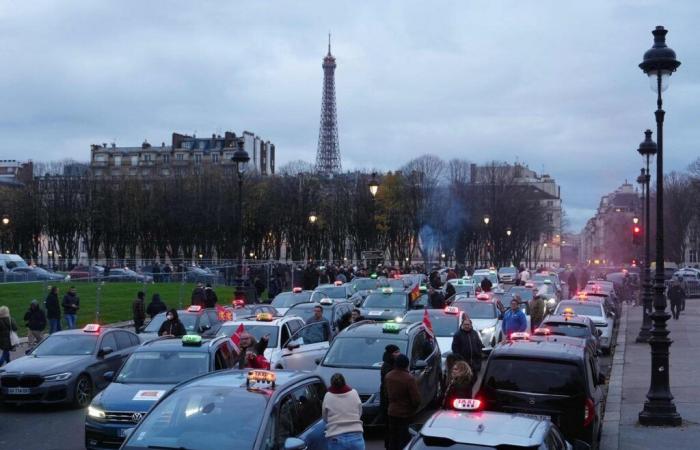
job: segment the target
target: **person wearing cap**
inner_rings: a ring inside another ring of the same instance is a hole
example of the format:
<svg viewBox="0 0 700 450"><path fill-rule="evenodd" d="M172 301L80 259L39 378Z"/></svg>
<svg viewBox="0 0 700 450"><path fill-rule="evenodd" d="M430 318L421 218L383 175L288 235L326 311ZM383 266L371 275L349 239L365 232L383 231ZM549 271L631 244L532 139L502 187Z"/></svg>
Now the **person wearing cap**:
<svg viewBox="0 0 700 450"><path fill-rule="evenodd" d="M532 301L529 302L529 306L531 323L531 329L534 331L542 322L544 318L546 309L546 293L539 291Z"/></svg>
<svg viewBox="0 0 700 450"><path fill-rule="evenodd" d="M30 302L30 306L24 316L24 320L28 330L28 343L30 347L33 347L41 341L43 337L43 330L45 329L47 322L46 316L41 308L40 309L39 303L35 298Z"/></svg>
<svg viewBox="0 0 700 450"><path fill-rule="evenodd" d="M409 372L409 358L403 354L399 354L395 359L394 369L385 375L385 381L388 400L388 422L387 433L389 437L388 450L401 450L407 445L411 438L409 427L421 403L421 398L417 383L413 376Z"/></svg>

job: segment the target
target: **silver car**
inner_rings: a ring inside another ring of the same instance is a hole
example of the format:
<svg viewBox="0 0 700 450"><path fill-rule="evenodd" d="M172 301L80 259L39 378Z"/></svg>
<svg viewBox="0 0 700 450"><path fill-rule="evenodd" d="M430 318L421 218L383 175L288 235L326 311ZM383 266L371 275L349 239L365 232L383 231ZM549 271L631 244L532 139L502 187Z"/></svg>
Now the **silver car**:
<svg viewBox="0 0 700 450"><path fill-rule="evenodd" d="M602 302L593 300L564 300L558 304L554 314L563 314L564 310L569 309L573 310L573 313L579 316L589 317L596 327L600 331L599 340L599 347L602 353L606 354L610 353L613 342L614 318L607 315Z"/></svg>

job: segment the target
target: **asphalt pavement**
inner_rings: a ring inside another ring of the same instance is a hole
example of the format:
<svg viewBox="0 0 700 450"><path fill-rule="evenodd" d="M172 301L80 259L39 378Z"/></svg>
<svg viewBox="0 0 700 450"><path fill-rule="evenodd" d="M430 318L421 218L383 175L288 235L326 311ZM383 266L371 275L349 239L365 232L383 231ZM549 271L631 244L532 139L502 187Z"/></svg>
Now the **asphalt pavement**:
<svg viewBox="0 0 700 450"><path fill-rule="evenodd" d="M74 409L67 406L31 406L17 407L0 404L0 449L25 450L75 450L84 448L84 425L86 409ZM366 431L366 449L371 450L378 450L383 449L384 429L376 429ZM602 371L608 376L611 368L611 356L600 356L600 363ZM430 417L434 410L425 410L418 415L414 427L418 427ZM15 359L23 356L23 350L12 354L11 358Z"/></svg>

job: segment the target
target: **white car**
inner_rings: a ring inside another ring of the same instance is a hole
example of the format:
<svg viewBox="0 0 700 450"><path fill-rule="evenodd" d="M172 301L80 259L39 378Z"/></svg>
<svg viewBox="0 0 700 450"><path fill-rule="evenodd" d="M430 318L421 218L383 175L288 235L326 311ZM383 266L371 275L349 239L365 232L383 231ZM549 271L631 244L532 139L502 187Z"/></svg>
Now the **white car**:
<svg viewBox="0 0 700 450"><path fill-rule="evenodd" d="M572 309L575 315L589 317L596 327L600 332L600 336L598 337L599 347L602 352L606 354L610 353L613 342L614 318L607 315L602 302L593 300L564 300L557 305L554 315L559 315L563 314L565 309Z"/></svg>
<svg viewBox="0 0 700 450"><path fill-rule="evenodd" d="M473 328L479 333L483 344L485 352L490 352L493 348L501 339L501 321L499 318L500 314L496 306L495 299L491 296L481 294L475 298L458 295L452 305L465 313L471 319Z"/></svg>
<svg viewBox="0 0 700 450"><path fill-rule="evenodd" d="M288 316L277 318L267 313L262 313L254 317L226 322L222 325L219 335L224 335L230 337L243 325L244 331L252 335L259 341L261 337L269 335L268 347L263 354L273 369L313 370L318 366L316 361L323 357L329 348L330 333L330 324L326 321L313 323L306 325L303 319L296 316Z"/></svg>

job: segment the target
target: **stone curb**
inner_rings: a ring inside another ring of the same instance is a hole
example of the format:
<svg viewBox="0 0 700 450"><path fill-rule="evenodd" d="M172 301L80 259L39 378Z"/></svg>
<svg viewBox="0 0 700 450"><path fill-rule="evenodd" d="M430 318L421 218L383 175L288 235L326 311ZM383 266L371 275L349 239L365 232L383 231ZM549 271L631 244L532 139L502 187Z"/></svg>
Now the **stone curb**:
<svg viewBox="0 0 700 450"><path fill-rule="evenodd" d="M608 387L601 443L600 449L604 450L619 450L619 431L621 415L622 393L622 385L624 369L626 342L626 335L629 309L627 305L623 305L623 317L620 323L620 327L618 331L617 342L613 358L611 372Z"/></svg>

